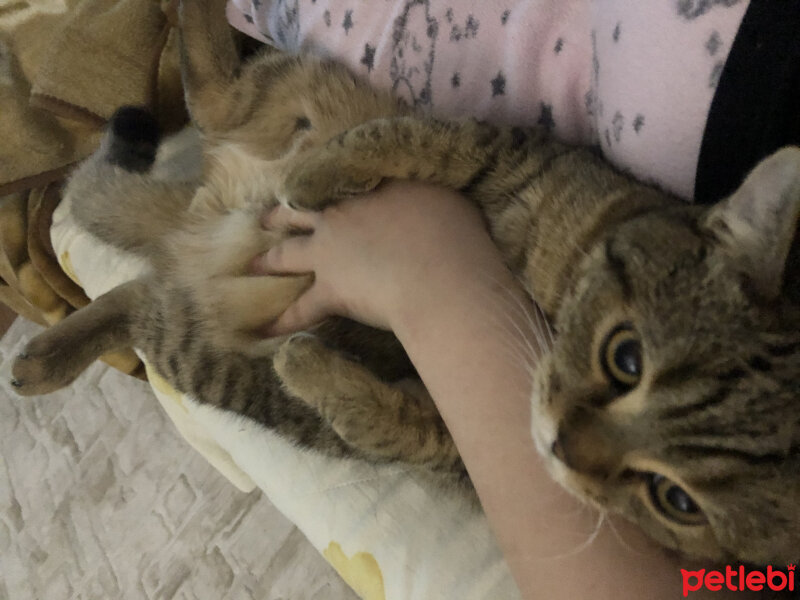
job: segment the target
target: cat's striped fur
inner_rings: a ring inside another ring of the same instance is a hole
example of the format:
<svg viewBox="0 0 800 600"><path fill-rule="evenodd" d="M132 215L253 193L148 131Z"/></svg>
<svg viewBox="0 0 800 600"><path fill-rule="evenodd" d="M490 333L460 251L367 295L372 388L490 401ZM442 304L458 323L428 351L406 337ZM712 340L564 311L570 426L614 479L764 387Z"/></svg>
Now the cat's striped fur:
<svg viewBox="0 0 800 600"><path fill-rule="evenodd" d="M761 164L733 197L711 209L688 206L617 173L589 150L558 145L541 130L500 127L470 121L451 123L416 117L388 97L368 89L336 66L268 53L241 64L224 23L219 2L194 0L183 4L185 81L190 112L203 133L208 165L201 185L174 187L110 165L102 150L75 173L69 186L76 216L100 237L147 255L154 267L148 276L116 289L32 341L14 369L22 393L40 393L65 385L100 352L133 342L175 386L205 402L244 414L321 451L411 462L464 474L453 444L425 391L407 388L414 376L395 340L347 321L331 321L310 337L263 341L249 331L272 318L306 285L306 280L245 277L247 260L276 240L257 226L257 214L275 200L316 209L391 177L427 180L458 190L482 207L489 229L509 264L551 319L557 340L537 364L533 399L533 437L554 476L576 495L604 509L625 515L662 543L691 555L772 564L796 560L800 539L800 414L797 410L800 349L797 222L800 211L800 149L784 149ZM145 207L166 197L176 209L149 220Z"/></svg>
<svg viewBox="0 0 800 600"><path fill-rule="evenodd" d="M714 208L688 206L617 174L589 151L552 143L541 130L527 131L468 122L457 124L402 117L363 124L318 149L286 176L282 197L287 204L317 209L386 177L423 179L460 190L483 208L489 228L508 262L552 320L558 340L537 366L533 403L533 435L554 476L573 493L603 509L624 514L664 544L688 554L765 564L793 562L800 545L800 321L798 218L800 214L800 148L785 148L760 164L732 197ZM620 332L635 343L639 357L635 382L613 377L604 361L604 347Z"/></svg>

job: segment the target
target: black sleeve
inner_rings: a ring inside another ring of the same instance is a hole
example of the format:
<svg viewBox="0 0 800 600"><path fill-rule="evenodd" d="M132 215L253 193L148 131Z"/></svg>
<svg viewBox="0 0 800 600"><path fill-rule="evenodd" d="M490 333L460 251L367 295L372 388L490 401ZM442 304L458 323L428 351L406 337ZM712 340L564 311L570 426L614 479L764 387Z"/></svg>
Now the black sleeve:
<svg viewBox="0 0 800 600"><path fill-rule="evenodd" d="M800 145L800 0L751 0L731 49L711 105L701 146L695 182L695 203L713 203L731 194L741 183L749 171L761 160L784 145Z"/></svg>

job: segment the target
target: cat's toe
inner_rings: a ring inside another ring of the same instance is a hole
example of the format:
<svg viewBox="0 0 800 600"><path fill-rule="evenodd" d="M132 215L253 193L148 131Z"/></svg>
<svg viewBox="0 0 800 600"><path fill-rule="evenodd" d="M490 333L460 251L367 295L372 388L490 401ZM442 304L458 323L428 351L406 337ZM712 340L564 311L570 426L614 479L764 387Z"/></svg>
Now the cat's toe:
<svg viewBox="0 0 800 600"><path fill-rule="evenodd" d="M280 346L273 359L273 365L276 371L282 379L295 378L307 370L318 366L322 357L329 351L319 339L312 334L301 332L291 336Z"/></svg>
<svg viewBox="0 0 800 600"><path fill-rule="evenodd" d="M334 202L331 193L331 188L320 184L319 180L311 173L305 170L295 170L287 176L279 199L282 204L294 210L322 210Z"/></svg>
<svg viewBox="0 0 800 600"><path fill-rule="evenodd" d="M26 396L42 395L58 390L71 382L75 378L59 359L58 355L48 354L37 355L29 345L23 352L17 355L12 366L12 377L10 384L19 395Z"/></svg>
<svg viewBox="0 0 800 600"><path fill-rule="evenodd" d="M280 199L282 203L291 208L299 210L321 210L345 198L372 190L380 184L382 177L371 172L364 172L356 166L343 164L335 155L324 155L303 162L289 173L285 179Z"/></svg>
<svg viewBox="0 0 800 600"><path fill-rule="evenodd" d="M273 358L273 367L281 380L286 390L294 396L313 404L313 399L320 395L323 389L329 389L328 377L331 373L331 366L332 351L323 344L320 339L309 333L300 333L292 336L281 345Z"/></svg>
<svg viewBox="0 0 800 600"><path fill-rule="evenodd" d="M10 384L18 394L25 396L41 394L39 390L42 377L42 370L35 360L33 362L27 357L20 353L15 359L12 368L12 377Z"/></svg>

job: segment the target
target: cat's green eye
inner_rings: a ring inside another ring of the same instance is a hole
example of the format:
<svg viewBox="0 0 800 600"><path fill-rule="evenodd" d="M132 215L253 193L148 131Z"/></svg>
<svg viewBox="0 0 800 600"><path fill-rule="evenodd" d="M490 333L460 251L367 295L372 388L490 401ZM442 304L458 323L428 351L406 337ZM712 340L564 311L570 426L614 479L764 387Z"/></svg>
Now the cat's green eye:
<svg viewBox="0 0 800 600"><path fill-rule="evenodd" d="M629 323L625 323L616 327L608 334L602 346L600 359L604 371L614 382L626 388L631 388L638 384L642 374L642 355L641 342L637 333Z"/></svg>
<svg viewBox="0 0 800 600"><path fill-rule="evenodd" d="M684 525L701 525L707 522L702 510L686 491L674 482L663 476L652 472L648 477L647 483L651 501L658 511L671 520Z"/></svg>

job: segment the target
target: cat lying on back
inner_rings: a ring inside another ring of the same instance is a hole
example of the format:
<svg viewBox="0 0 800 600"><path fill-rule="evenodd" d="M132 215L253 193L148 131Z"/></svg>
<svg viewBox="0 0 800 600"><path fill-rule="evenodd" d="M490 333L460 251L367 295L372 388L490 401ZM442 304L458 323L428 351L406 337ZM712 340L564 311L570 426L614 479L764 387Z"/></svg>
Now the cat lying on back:
<svg viewBox="0 0 800 600"><path fill-rule="evenodd" d="M99 353L135 345L174 386L204 402L249 416L300 444L329 453L408 462L464 476L463 467L445 427L392 336L343 320L329 320L311 334L263 341L251 332L275 317L309 283L306 278L248 277L247 261L275 242L278 234L259 229L258 216L276 201L313 210L391 178L415 178L455 188L480 206L509 267L523 280L554 326L557 340L536 366L532 403L534 440L554 477L576 496L601 508L624 515L666 546L690 555L766 564L795 561L800 535L800 417L796 406L800 390L800 301L797 226L800 209L800 148L783 149L759 165L731 198L710 209L688 206L616 173L589 150L561 146L539 129L502 128L470 121L451 123L416 117L389 97L371 90L334 65L267 52L241 64L222 15L221 0L183 3L184 77L191 116L202 132L207 164L203 182L171 185L148 176L157 140L140 110L119 112L100 151L76 171L67 187L75 217L101 239L149 258L150 273L115 289L32 340L14 366L15 384L23 395L45 393L70 383Z"/></svg>

